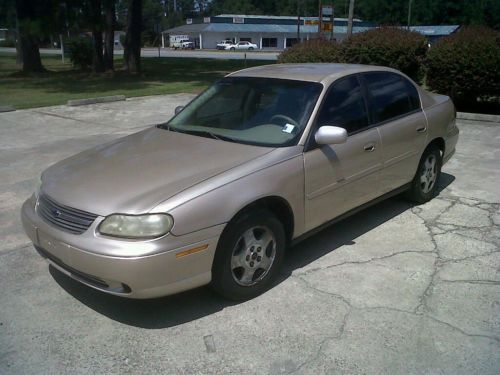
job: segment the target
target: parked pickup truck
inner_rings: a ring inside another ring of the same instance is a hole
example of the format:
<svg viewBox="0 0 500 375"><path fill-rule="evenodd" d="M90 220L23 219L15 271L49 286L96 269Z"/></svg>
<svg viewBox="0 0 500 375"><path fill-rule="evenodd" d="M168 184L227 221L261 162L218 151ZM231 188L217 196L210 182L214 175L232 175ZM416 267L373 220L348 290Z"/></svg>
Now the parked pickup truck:
<svg viewBox="0 0 500 375"><path fill-rule="evenodd" d="M219 50L225 50L229 47L233 46L234 44L235 43L231 40L224 40L219 43L218 42L216 48Z"/></svg>
<svg viewBox="0 0 500 375"><path fill-rule="evenodd" d="M175 49L194 49L194 43L186 39L184 39L172 43L171 48Z"/></svg>

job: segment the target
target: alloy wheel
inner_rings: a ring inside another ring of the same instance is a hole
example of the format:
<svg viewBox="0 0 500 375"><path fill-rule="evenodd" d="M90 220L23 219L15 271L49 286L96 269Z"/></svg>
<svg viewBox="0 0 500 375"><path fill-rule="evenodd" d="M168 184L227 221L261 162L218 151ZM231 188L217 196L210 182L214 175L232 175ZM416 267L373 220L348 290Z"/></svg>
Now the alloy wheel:
<svg viewBox="0 0 500 375"><path fill-rule="evenodd" d="M232 252L231 263L231 271L234 281L241 286L251 286L256 284L264 278L270 270L274 262L276 255L276 240L271 230L262 226L250 228L241 235L236 244Z"/></svg>
<svg viewBox="0 0 500 375"><path fill-rule="evenodd" d="M435 154L429 154L424 163L421 170L420 181L420 185L422 192L426 194L432 190L436 182L437 176L437 160Z"/></svg>

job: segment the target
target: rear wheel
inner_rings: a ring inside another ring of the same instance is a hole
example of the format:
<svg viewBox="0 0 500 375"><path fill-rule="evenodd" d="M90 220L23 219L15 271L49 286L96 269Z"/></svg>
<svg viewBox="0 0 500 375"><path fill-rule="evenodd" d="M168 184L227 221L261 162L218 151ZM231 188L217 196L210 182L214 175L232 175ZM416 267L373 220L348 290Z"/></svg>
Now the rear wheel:
<svg viewBox="0 0 500 375"><path fill-rule="evenodd" d="M432 146L424 152L424 153L420 161L417 172L412 182L411 188L408 192L408 197L413 201L420 204L427 202L436 195L442 164L442 157L441 152L438 147Z"/></svg>
<svg viewBox="0 0 500 375"><path fill-rule="evenodd" d="M212 285L215 290L226 298L237 300L243 300L255 297L269 288L276 277L284 256L285 242L285 236L282 224L273 214L266 210L256 210L243 215L228 225L219 241L212 269Z"/></svg>

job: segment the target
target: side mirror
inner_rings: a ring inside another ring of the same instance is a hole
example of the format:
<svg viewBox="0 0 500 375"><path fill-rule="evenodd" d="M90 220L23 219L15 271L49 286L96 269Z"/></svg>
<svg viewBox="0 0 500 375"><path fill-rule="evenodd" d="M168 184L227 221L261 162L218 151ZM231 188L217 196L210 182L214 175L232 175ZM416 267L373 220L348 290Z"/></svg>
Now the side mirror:
<svg viewBox="0 0 500 375"><path fill-rule="evenodd" d="M174 111L175 112L175 116L176 115L184 109L184 106L177 106Z"/></svg>
<svg viewBox="0 0 500 375"><path fill-rule="evenodd" d="M345 129L340 127L332 126L321 126L315 134L315 139L316 143L322 145L337 144L341 144L346 142L347 138L347 133Z"/></svg>

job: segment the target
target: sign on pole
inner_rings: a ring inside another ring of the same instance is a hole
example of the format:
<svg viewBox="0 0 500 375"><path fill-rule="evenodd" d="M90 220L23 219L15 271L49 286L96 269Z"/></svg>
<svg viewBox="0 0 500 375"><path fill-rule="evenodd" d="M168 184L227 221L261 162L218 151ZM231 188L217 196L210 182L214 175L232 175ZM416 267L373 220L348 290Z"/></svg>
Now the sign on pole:
<svg viewBox="0 0 500 375"><path fill-rule="evenodd" d="M333 14L333 6L331 5L324 5L322 8L322 15L325 16L331 17Z"/></svg>

